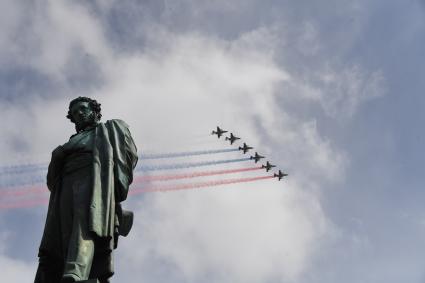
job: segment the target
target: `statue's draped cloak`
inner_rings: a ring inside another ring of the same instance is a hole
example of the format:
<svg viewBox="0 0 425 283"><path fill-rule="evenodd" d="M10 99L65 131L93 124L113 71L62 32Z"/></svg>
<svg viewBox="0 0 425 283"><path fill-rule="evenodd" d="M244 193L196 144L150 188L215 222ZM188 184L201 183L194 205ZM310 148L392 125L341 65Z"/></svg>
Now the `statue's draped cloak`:
<svg viewBox="0 0 425 283"><path fill-rule="evenodd" d="M110 252L116 247L120 225L121 208L120 203L127 198L129 187L133 179L133 171L137 163L137 150L127 125L123 120L114 119L97 125L94 129L93 150L91 195L88 216L88 230L94 235L96 252ZM62 170L60 165L50 162L47 178L47 185L51 192L45 227L39 251L39 256L62 261L65 256L62 251L63 244L68 243L61 243L59 195L60 191ZM112 263L108 263L109 267L112 270ZM108 271L113 275L113 270Z"/></svg>

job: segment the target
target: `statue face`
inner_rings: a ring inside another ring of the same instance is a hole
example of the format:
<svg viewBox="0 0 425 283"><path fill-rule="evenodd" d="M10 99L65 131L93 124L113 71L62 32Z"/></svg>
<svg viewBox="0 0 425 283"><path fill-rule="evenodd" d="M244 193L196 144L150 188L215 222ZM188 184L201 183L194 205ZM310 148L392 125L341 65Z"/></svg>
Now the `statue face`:
<svg viewBox="0 0 425 283"><path fill-rule="evenodd" d="M76 125L77 129L84 129L85 127L94 123L95 114L93 110L91 108L89 104L89 102L79 102L75 104L74 104L71 109L71 114Z"/></svg>

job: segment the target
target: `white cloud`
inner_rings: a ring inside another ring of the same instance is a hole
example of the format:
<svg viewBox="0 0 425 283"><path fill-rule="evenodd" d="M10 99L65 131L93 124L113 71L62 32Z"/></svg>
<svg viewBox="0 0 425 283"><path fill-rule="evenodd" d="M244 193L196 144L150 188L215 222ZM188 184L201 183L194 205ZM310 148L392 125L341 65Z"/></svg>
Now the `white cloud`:
<svg viewBox="0 0 425 283"><path fill-rule="evenodd" d="M4 282L19 283L26 282L30 282L34 280L36 268L35 264L29 264L19 260L9 258L0 254L0 265L2 268L2 279Z"/></svg>
<svg viewBox="0 0 425 283"><path fill-rule="evenodd" d="M88 11L81 6L73 4L67 1L60 2L56 1L47 1L42 5L38 6L39 11L34 18L34 25L33 29L36 34L37 41L40 45L39 52L32 60L33 66L53 77L59 76L60 79L66 70L65 68L71 58L72 53L74 49L79 48L83 49L86 54L100 58L104 63L110 56L103 37L101 28L95 17L92 17Z"/></svg>
<svg viewBox="0 0 425 283"><path fill-rule="evenodd" d="M231 186L233 188L219 188L211 190L163 194L147 196L138 203L140 207L135 228L131 237L122 241L122 247L126 255L121 260L127 274L133 274L139 270L143 273L147 272L146 267L167 262L170 267L161 266L174 276L183 276L186 282L197 282L208 274L210 282L266 282L272 278L278 281L295 280L309 264L311 257L324 237L331 236L330 226L325 219L315 196L304 193L296 183L291 182L281 186L270 183L263 183ZM137 282L130 276L120 275L128 282ZM136 252L135 246L139 247Z"/></svg>
<svg viewBox="0 0 425 283"><path fill-rule="evenodd" d="M297 76L292 76L293 79L284 86L285 90L292 92L297 94L301 100L310 100L314 103L318 103L322 108L325 114L333 119L345 121L353 116L364 103L382 96L386 93L386 82L384 77L382 71L370 71L365 69L358 65L350 66L339 66L339 64L335 64L327 63Z"/></svg>
<svg viewBox="0 0 425 283"><path fill-rule="evenodd" d="M344 68L338 72L332 69L328 69L319 74L317 78L320 85L321 83L321 102L325 110L330 116L335 117L347 116L349 117L353 115L361 104L369 100L382 96L385 92L385 81L384 77L380 71L374 71L372 72L364 70L359 66L351 66L353 67Z"/></svg>
<svg viewBox="0 0 425 283"><path fill-rule="evenodd" d="M0 237L0 265L2 270L2 274L1 274L3 282L20 283L25 282L29 282L33 281L36 269L35 264L30 264L21 260L11 258L3 254L6 247L5 248L5 243L10 242L10 240L6 232L1 232Z"/></svg>
<svg viewBox="0 0 425 283"><path fill-rule="evenodd" d="M23 19L21 15L22 7L17 1L0 1L2 8L0 12L0 48L2 51L0 56L0 60L3 62L7 60L7 57L15 55L15 51L14 49L18 48L18 44L16 41L15 34L18 30Z"/></svg>
<svg viewBox="0 0 425 283"><path fill-rule="evenodd" d="M293 121L292 125L281 118L286 116L274 102L275 86L290 79L286 72L273 63L271 52L254 49L255 41L243 46L240 42L247 43L247 36L242 36L241 41L228 42L192 34L178 36L166 33L155 40L162 46L144 54L120 58L111 70L109 83L95 94L110 111L105 114L111 117L118 115L130 124L136 140L152 149L162 150L185 145L191 133L206 133L217 123L244 134L244 138L260 148L264 146L253 124L253 119L258 117L266 130L275 133L276 142L284 141L274 129L293 137L291 147L298 150L298 154L285 162L289 164L297 158L300 166L304 165L304 177L312 173L315 177L302 182L314 187L320 184L319 173L339 175L343 166L338 154L332 155L332 150L317 134L310 121ZM135 273L149 277L141 266L151 266L152 257L156 259L154 268L165 268L169 276L183 277L185 282L199 281L206 276L213 282L262 282L274 278L294 280L308 267L318 245L334 232L332 226L326 219L320 207L317 196L303 192L295 172L293 182L282 187L276 182L232 186L232 191L226 192L220 190L184 193L160 197L147 198L139 204L141 208L136 215L150 215L137 221L132 241L124 242L125 256L129 277L124 276L126 282L131 282ZM262 36L256 36L254 40L263 40ZM141 248L134 251L136 245Z"/></svg>
<svg viewBox="0 0 425 283"><path fill-rule="evenodd" d="M287 164L292 171L287 182L270 181L208 190L152 195L141 199L136 214L136 224L130 238L121 240L119 267L128 271L117 270L117 277L128 283L145 281L153 277L152 273L164 271L161 278L182 278L182 282L239 282L294 281L307 271L321 246L332 240L337 229L329 221L321 208L320 193L328 183L338 181L343 177L348 158L332 146L331 142L318 131L315 119L294 117L277 103L277 99L299 99L299 103L319 103L331 115L338 117L344 113L353 114L360 103L380 94L381 74L364 72L359 68L329 68L325 72L313 70L308 75L292 73L276 63L274 55L279 41L273 28L262 27L243 34L233 40L225 40L198 33L186 33L174 34L160 27L152 28L142 53L119 53L110 47L100 23L91 17L87 10L73 3L48 1L48 5L39 7L35 28L39 51L30 64L56 79L66 75L66 66L74 47L79 47L99 60L105 82L101 87L67 95L66 99L44 101L35 100L28 114L21 113L19 109L7 109L1 114L9 120L20 122L25 118L31 118L32 124L24 127L31 141L29 152L33 154L48 153L71 134L73 128L64 118L69 99L81 95L93 96L102 103L105 119L122 118L129 124L136 141L141 148L166 151L191 146L193 136L206 134L218 124L238 133L249 143L269 154L278 165ZM304 39L312 44L312 48L304 51L310 54L318 51L316 30L309 25ZM0 126L3 133L16 136L21 133L9 124ZM1 149L10 161L15 155L14 151L8 152L12 145L5 143ZM10 276L27 266L0 257L0 261L17 265ZM296 91L279 96L279 87L287 85ZM268 133L269 141L265 140L260 129ZM104 10L111 3L106 0ZM286 151L278 151L277 145Z"/></svg>

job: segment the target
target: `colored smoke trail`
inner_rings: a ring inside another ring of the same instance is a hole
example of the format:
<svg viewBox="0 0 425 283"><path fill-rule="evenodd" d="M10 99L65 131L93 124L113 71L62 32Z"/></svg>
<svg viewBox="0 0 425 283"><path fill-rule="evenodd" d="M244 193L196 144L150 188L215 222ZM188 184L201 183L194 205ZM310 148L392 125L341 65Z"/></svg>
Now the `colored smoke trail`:
<svg viewBox="0 0 425 283"><path fill-rule="evenodd" d="M24 175L26 176L20 176L18 180L16 177L15 177L6 181L7 180L1 180L0 178L0 191L4 189L8 189L8 188L24 186L33 185L39 185L46 182L46 176L44 175L32 176L28 176Z"/></svg>
<svg viewBox="0 0 425 283"><path fill-rule="evenodd" d="M205 166L222 164L229 163L248 161L251 159L249 158L242 158L240 159L228 159L224 160L208 161L199 162L185 163L180 163L164 165L152 166L144 166L136 167L136 171L153 171L164 170L181 169Z"/></svg>
<svg viewBox="0 0 425 283"><path fill-rule="evenodd" d="M140 193L151 192L158 192L173 191L190 189L203 188L224 185L242 183L251 182L268 179L274 178L274 176L265 176L246 178L230 179L215 181L204 182L184 184L178 185L163 186L159 187L154 186L150 187L134 189L128 193L132 195Z"/></svg>
<svg viewBox="0 0 425 283"><path fill-rule="evenodd" d="M30 194L34 194L45 193L49 192L47 188L47 186L43 187L26 187L17 189L9 190L5 190L0 192L0 199L2 199L6 197L17 197L24 196Z"/></svg>
<svg viewBox="0 0 425 283"><path fill-rule="evenodd" d="M49 163L38 163L34 164L25 164L21 165L5 166L0 167L0 175L11 174L17 174L34 171L47 170L48 164Z"/></svg>
<svg viewBox="0 0 425 283"><path fill-rule="evenodd" d="M133 184L136 184L144 182L177 180L181 179L185 179L199 177L214 176L218 175L231 174L245 172L254 171L264 169L261 167L248 167L246 168L232 169L222 170L208 171L204 171L171 175L142 176L139 176L134 179ZM27 186L22 188L6 190L0 191L0 199L7 197L18 197L27 195L32 194L47 193L48 191L47 187L43 186L31 187Z"/></svg>
<svg viewBox="0 0 425 283"><path fill-rule="evenodd" d="M143 176L137 177L134 179L134 183L137 183L149 181L163 181L183 179L199 177L210 176L229 174L259 170L264 169L261 167L250 167L246 168L232 169L225 170L205 171L188 173L172 175L165 175L147 176Z"/></svg>
<svg viewBox="0 0 425 283"><path fill-rule="evenodd" d="M33 176L16 179L11 180L7 181L0 180L0 196L2 195L1 190L8 189L14 187L26 186L31 185L38 185L43 183L46 181L46 177L43 175L39 175L37 176ZM200 172L195 175L192 173L185 174L185 176L193 176L191 177L177 177L179 176L171 177L159 177L155 179L157 177L147 177L149 176L135 178L135 180L143 180L144 178L149 179L149 181L174 179L191 178L199 176L207 176L214 175L227 174L225 169L223 173L210 174L210 171L206 172ZM202 164L196 163L189 164L189 163L170 165L165 165L166 169L175 169L190 167L204 166L225 163L229 163L222 161L212 161L207 163L202 161ZM144 170L144 168L140 169L143 171L149 171L162 170L162 165L157 167L149 167L149 170ZM253 167L251 170L234 171L234 173L248 171L257 170L257 168L261 169L261 167ZM241 159L230 161L233 162L246 161ZM233 169L227 172L229 173L233 173ZM138 168L137 171L141 171ZM221 172L220 170L216 172Z"/></svg>
<svg viewBox="0 0 425 283"><path fill-rule="evenodd" d="M271 179L275 177L271 176L264 176L247 178L229 179L214 181L193 183L176 185L162 186L154 186L143 188L132 189L129 193L129 195L134 195L142 193L155 192L161 192L182 190L191 189L212 187L216 186L233 184L242 183L252 182L262 180ZM29 208L42 205L48 205L48 198L41 198L39 199L14 201L10 201L6 203L0 203L0 210L4 210L22 208ZM47 189L44 190L47 191Z"/></svg>
<svg viewBox="0 0 425 283"><path fill-rule="evenodd" d="M0 203L0 210L4 210L22 208L32 208L32 207L44 205L45 207L49 203L49 199L47 198L39 198L41 199L26 200L22 201L4 203Z"/></svg>
<svg viewBox="0 0 425 283"><path fill-rule="evenodd" d="M213 154L231 152L239 151L239 149L219 149L217 150L207 150L197 151L177 152L171 153L151 154L144 154L139 158L142 159L160 159L171 158L184 157L202 155Z"/></svg>
<svg viewBox="0 0 425 283"><path fill-rule="evenodd" d="M240 150L236 148L231 148L229 149L203 150L197 151L174 152L166 153L157 153L159 154L151 153L143 154L139 156L140 160L159 159L172 158L193 156L204 155L216 154L220 153L235 152ZM47 170L48 165L47 161L42 163L37 163L17 165L7 166L0 166L0 175L11 174L17 174L35 171Z"/></svg>

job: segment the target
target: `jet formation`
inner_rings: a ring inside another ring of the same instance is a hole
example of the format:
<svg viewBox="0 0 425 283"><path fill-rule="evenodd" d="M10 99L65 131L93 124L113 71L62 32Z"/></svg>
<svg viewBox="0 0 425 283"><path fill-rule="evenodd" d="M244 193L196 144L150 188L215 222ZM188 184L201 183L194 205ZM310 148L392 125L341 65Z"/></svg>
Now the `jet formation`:
<svg viewBox="0 0 425 283"><path fill-rule="evenodd" d="M219 139L223 134L229 132L217 126L218 127L214 130L213 130L211 134L215 136L216 134ZM226 136L224 140L229 141L232 146L233 144L236 140L240 140L240 138L236 136L232 133L231 132L229 137ZM237 150L240 150L245 154L250 150L254 148L250 146L243 142L243 146L239 146ZM262 159L266 156L262 156L256 152L255 153L255 154L248 159L252 160L256 163ZM274 173L273 177L279 178L278 179L278 181L287 176L289 175L285 173L278 169L278 173ZM267 161L265 165L263 163L260 167L266 169L266 172L269 172L272 168L276 166Z"/></svg>

